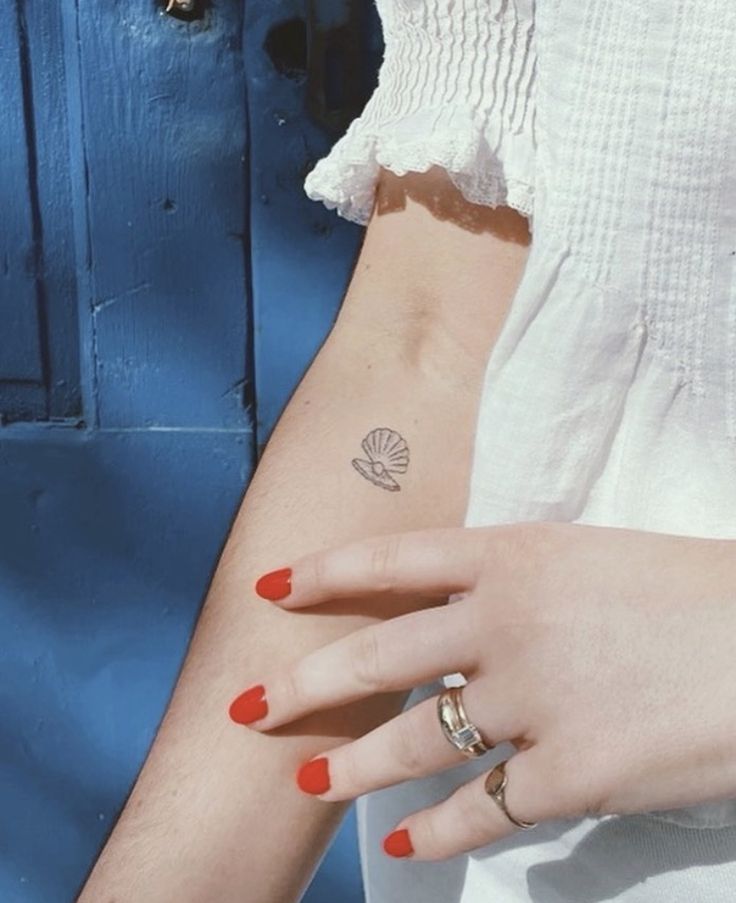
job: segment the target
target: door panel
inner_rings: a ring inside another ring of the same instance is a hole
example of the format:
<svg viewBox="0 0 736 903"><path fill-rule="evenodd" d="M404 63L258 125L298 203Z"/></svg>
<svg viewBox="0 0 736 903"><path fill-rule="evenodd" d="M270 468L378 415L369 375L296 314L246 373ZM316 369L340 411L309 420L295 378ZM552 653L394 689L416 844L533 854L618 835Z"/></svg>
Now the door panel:
<svg viewBox="0 0 736 903"><path fill-rule="evenodd" d="M0 373L0 422L81 417L74 218L70 173L68 97L61 12L57 4L23 3L16 0L0 0L0 81L3 103L0 113L2 152L0 160Z"/></svg>
<svg viewBox="0 0 736 903"><path fill-rule="evenodd" d="M179 428L235 428L245 426L254 388L246 366L247 317L245 264L248 241L246 178L246 103L242 53L243 3L220 3L205 20L186 23L161 14L150 0L99 3L95 0L78 0L78 26L84 123L92 284L91 311L99 424L104 427L175 426Z"/></svg>
<svg viewBox="0 0 736 903"><path fill-rule="evenodd" d="M270 430L334 320L362 232L305 198L302 178L370 93L380 52L372 6L343 0L227 0L204 4L205 16L186 23L163 15L155 0L66 1L0 0L0 536L0 809L0 900L15 903L70 903L125 801L164 712L222 542ZM352 812L313 880L304 903L363 900ZM287 42L303 69L284 64L268 36L290 19L302 20ZM363 87L344 92L345 45L367 55L347 67L366 72Z"/></svg>
<svg viewBox="0 0 736 903"><path fill-rule="evenodd" d="M4 99L2 116L4 149L0 168L1 240L0 276L2 288L0 318L3 340L0 350L0 380L6 383L42 383L42 367L38 317L36 274L37 270L35 229L29 154L34 148L26 130L33 125L26 122L27 58L22 46L17 18L10 9L11 17L0 31L0 82L3 86Z"/></svg>

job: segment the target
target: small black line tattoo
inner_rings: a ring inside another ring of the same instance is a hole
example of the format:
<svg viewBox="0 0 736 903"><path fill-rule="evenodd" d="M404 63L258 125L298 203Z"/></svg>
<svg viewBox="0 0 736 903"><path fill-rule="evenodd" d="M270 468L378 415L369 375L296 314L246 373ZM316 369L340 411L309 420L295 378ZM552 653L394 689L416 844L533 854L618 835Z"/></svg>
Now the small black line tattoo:
<svg viewBox="0 0 736 903"><path fill-rule="evenodd" d="M368 459L353 458L351 462L356 471L375 485L389 491L400 491L401 486L390 474L401 474L407 472L409 461L409 451L407 442L397 431L384 427L371 430L360 443Z"/></svg>

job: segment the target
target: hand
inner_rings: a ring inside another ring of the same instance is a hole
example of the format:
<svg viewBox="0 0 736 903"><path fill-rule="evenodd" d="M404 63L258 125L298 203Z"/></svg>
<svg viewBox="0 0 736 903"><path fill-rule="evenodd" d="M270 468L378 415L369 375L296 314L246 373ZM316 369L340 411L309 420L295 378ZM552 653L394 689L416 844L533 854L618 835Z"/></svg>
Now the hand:
<svg viewBox="0 0 736 903"><path fill-rule="evenodd" d="M505 800L509 811L524 821L672 808L736 795L736 566L733 542L566 523L536 522L486 527L435 529L381 536L301 557L292 567L262 578L258 587L284 609L298 609L341 598L413 592L438 604L362 628L303 657L290 669L261 675L261 682L232 703L231 717L264 732L311 712L386 691L405 690L459 670L468 680L462 696L468 716L489 745L511 740L517 751L508 761ZM301 767L299 785L328 801L350 799L366 792L449 768L467 760L442 734L434 698L414 706L360 738L331 750ZM469 781L439 805L408 815L384 843L388 853L438 860L484 845L518 830L483 790L484 775ZM449 593L466 593L459 601L442 605Z"/></svg>

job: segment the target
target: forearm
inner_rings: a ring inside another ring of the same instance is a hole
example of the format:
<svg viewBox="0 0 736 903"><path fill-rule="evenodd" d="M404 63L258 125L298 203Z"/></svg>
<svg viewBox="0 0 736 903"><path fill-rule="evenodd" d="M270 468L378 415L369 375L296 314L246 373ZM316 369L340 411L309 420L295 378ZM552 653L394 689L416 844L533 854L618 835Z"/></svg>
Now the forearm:
<svg viewBox="0 0 736 903"><path fill-rule="evenodd" d="M112 897L119 903L144 899L149 903L252 900L261 903L286 903L298 897L345 808L310 798L297 790L293 776L301 761L366 730L398 711L404 696L395 693L308 718L266 736L233 724L226 715L229 700L265 672L366 623L397 612L387 601L364 611L359 605L322 608L318 613L286 613L253 595L254 579L308 551L373 534L462 522L470 470L474 427L486 357L466 346L483 342L488 349L503 318L505 298L497 298L495 316L490 307L484 335L432 329L422 322L401 331L382 294L390 284L367 274L377 263L368 240L351 286L352 297L280 419L250 485L219 564L175 693L153 748L119 822L80 900L86 903ZM410 461L406 472L395 476L402 489L389 492L363 478L351 465L352 458L365 457L359 443L373 428L384 426L397 430L409 443ZM418 606L421 600L407 599L404 607ZM412 289L404 282L393 294ZM517 255L517 275L524 256Z"/></svg>

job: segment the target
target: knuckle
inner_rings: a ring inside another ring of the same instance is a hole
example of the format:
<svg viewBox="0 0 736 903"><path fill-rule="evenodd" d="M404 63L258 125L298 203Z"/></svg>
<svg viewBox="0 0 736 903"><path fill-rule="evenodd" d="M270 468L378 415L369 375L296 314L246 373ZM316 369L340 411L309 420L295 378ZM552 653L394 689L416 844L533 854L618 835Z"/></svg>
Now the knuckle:
<svg viewBox="0 0 736 903"><path fill-rule="evenodd" d="M586 779L584 784L581 788L582 796L579 800L578 810L592 817L599 817L614 812L613 803L616 790L616 782L603 766L601 769L586 769Z"/></svg>
<svg viewBox="0 0 736 903"><path fill-rule="evenodd" d="M338 750L337 754L332 757L331 770L333 777L333 784L338 787L340 792L346 796L353 797L363 792L365 781L364 771L361 767L360 760L354 748L355 744L348 744L345 748Z"/></svg>
<svg viewBox="0 0 736 903"><path fill-rule="evenodd" d="M353 666L355 676L360 685L370 690L382 689L386 680L381 649L377 630L372 627L366 627L356 635Z"/></svg>
<svg viewBox="0 0 736 903"><path fill-rule="evenodd" d="M559 784L560 802L571 808L578 808L587 806L588 788L589 780L585 769L581 767L573 768L564 768L564 776Z"/></svg>
<svg viewBox="0 0 736 903"><path fill-rule="evenodd" d="M394 762L400 768L402 775L410 776L424 774L427 764L427 754L426 745L422 742L423 732L409 724L402 723L393 736L391 755ZM398 720L403 723L404 718Z"/></svg>
<svg viewBox="0 0 736 903"><path fill-rule="evenodd" d="M529 521L511 524L504 528L503 538L499 544L501 554L508 563L515 567L520 565L537 563L544 553L548 549L552 539L553 525L543 521L533 522Z"/></svg>
<svg viewBox="0 0 736 903"><path fill-rule="evenodd" d="M548 775L553 775L554 797L550 802L556 816L565 817L577 817L587 814L594 816L598 815L603 805L603 800L599 792L595 765L591 762L582 763L577 759L573 760L570 756L560 753L550 755L545 770Z"/></svg>
<svg viewBox="0 0 736 903"><path fill-rule="evenodd" d="M329 568L326 554L314 554L311 559L312 582L315 589L319 592L325 591L329 584Z"/></svg>
<svg viewBox="0 0 736 903"><path fill-rule="evenodd" d="M461 788L456 795L456 806L458 817L458 823L463 824L465 833L469 841L477 845L481 844L489 840L493 832L493 824L492 817L488 810L487 799L483 793L472 783Z"/></svg>
<svg viewBox="0 0 736 903"><path fill-rule="evenodd" d="M479 574L487 564L489 557L489 553L492 549L493 545L493 531L486 527L478 526L465 528L468 532L466 536L471 548L471 558L476 562Z"/></svg>
<svg viewBox="0 0 736 903"><path fill-rule="evenodd" d="M587 768L590 778L587 784L587 809L599 815L614 814L619 810L621 799L621 789L627 785L627 773L628 763L625 757L617 753L610 747L598 746L595 756L589 756L590 762Z"/></svg>
<svg viewBox="0 0 736 903"><path fill-rule="evenodd" d="M286 669L280 678L281 698L288 701L289 710L292 712L300 712L307 709L309 704L308 695L305 681L298 666Z"/></svg>
<svg viewBox="0 0 736 903"><path fill-rule="evenodd" d="M382 537L373 544L370 553L370 569L372 582L378 591L389 592L394 588L396 581L396 566L399 559L402 539L398 534Z"/></svg>
<svg viewBox="0 0 736 903"><path fill-rule="evenodd" d="M427 810L410 828L410 834L414 840L417 851L421 853L423 859L437 859L442 857L446 846L441 827L441 820L437 810Z"/></svg>
<svg viewBox="0 0 736 903"><path fill-rule="evenodd" d="M593 785L593 779L588 769L578 768L573 776L568 776L561 788L561 796L558 807L564 816L582 815L587 814L593 817L602 814L602 810L604 801Z"/></svg>
<svg viewBox="0 0 736 903"><path fill-rule="evenodd" d="M510 529L508 537L508 547L515 564L535 562L539 551L539 542L541 530L539 524L523 522L514 525Z"/></svg>
<svg viewBox="0 0 736 903"><path fill-rule="evenodd" d="M496 534L489 533L487 539L487 560L491 565L484 574L484 588L498 599L498 585L505 585L508 590L506 597L499 600L500 611L506 612L511 618L511 624L519 623L521 615L534 619L537 612L546 605L550 593L545 592L551 564L553 560L551 532L554 525L543 522L522 522L503 526ZM508 601L513 594L513 606L508 609Z"/></svg>

